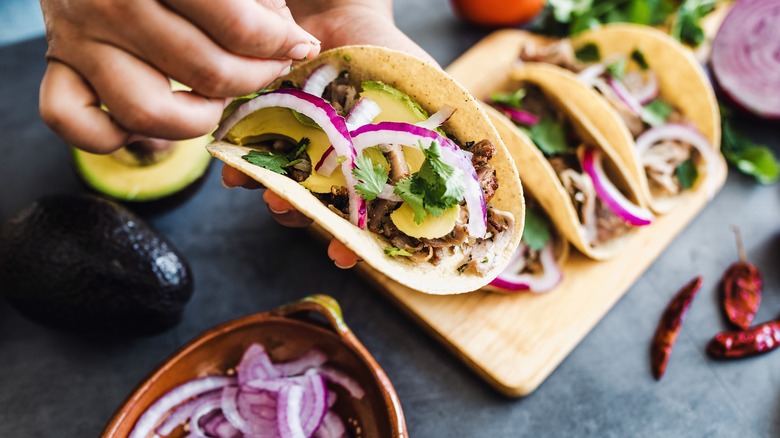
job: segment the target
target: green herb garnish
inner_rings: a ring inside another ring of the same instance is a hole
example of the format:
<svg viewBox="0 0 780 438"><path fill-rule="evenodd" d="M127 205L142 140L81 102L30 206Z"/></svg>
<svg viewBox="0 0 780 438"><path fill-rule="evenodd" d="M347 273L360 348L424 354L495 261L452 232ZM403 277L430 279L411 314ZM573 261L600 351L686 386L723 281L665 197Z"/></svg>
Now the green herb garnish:
<svg viewBox="0 0 780 438"><path fill-rule="evenodd" d="M412 209L414 213L414 221L419 224L425 219L428 214L438 217L447 209L459 204L465 194L465 176L462 171L441 161L441 149L437 142L432 142L429 148L419 145L425 156L425 160L419 171L401 181L395 186L394 193L399 195Z"/></svg>
<svg viewBox="0 0 780 438"><path fill-rule="evenodd" d="M248 101L253 99L266 92L266 90L261 90L256 92L246 95L234 98L225 108L221 117L220 124L235 111L239 106Z"/></svg>
<svg viewBox="0 0 780 438"><path fill-rule="evenodd" d="M613 78L620 80L624 78L626 63L626 59L622 58L618 60L611 63L606 66L606 69Z"/></svg>
<svg viewBox="0 0 780 438"><path fill-rule="evenodd" d="M551 156L569 151L570 147L566 140L566 134L564 124L552 118L542 118L539 122L526 129L529 136L539 149L547 156Z"/></svg>
<svg viewBox="0 0 780 438"><path fill-rule="evenodd" d="M754 176L760 184L770 184L776 182L780 173L780 164L771 150L766 146L757 144L748 138L734 126L734 122L725 108L721 108L722 118L722 135L721 150L727 160L743 173Z"/></svg>
<svg viewBox="0 0 780 438"><path fill-rule="evenodd" d="M385 255L392 257L396 257L400 256L405 257L411 257L414 255L413 254L404 249L399 248L395 247L391 247L387 248L384 248L384 251Z"/></svg>
<svg viewBox="0 0 780 438"><path fill-rule="evenodd" d="M675 172L681 187L684 189L690 189L695 183L699 175L698 170L692 158L689 158L678 166Z"/></svg>
<svg viewBox="0 0 780 438"><path fill-rule="evenodd" d="M491 102L507 106L512 108L519 109L521 108L521 100L525 97L526 93L525 89L521 88L513 92L495 92L490 95Z"/></svg>
<svg viewBox="0 0 780 438"><path fill-rule="evenodd" d="M596 44L592 43L587 43L575 51L575 57L579 60L585 62L596 62L601 60L600 50Z"/></svg>
<svg viewBox="0 0 780 438"><path fill-rule="evenodd" d="M673 37L683 42L696 46L700 45L704 41L705 37L704 32L700 24L700 20L715 9L716 0L685 0L680 6L678 10L670 32Z"/></svg>
<svg viewBox="0 0 780 438"><path fill-rule="evenodd" d="M355 187L356 192L359 193L364 200L369 201L376 199L377 195L381 192L388 179L388 170L380 164L373 161L370 157L362 154L355 159L355 168L351 171L358 181L358 183Z"/></svg>
<svg viewBox="0 0 780 438"><path fill-rule="evenodd" d="M643 53L638 49L634 49L631 53L631 59L639 66L641 70L645 71L649 69L649 65Z"/></svg>
<svg viewBox="0 0 780 438"><path fill-rule="evenodd" d="M275 151L262 151L252 150L246 155L242 156L243 159L250 163L267 169L283 175L288 174L286 169L302 161L299 157L302 155L308 146L310 141L308 138L302 138L293 151L287 154L285 154Z"/></svg>
<svg viewBox="0 0 780 438"><path fill-rule="evenodd" d="M542 214L535 209L526 208L525 217L525 222L523 231L522 240L528 247L535 251L539 251L551 240L550 224Z"/></svg>
<svg viewBox="0 0 780 438"><path fill-rule="evenodd" d="M643 106L641 113L641 118L643 121L651 126L658 126L665 123L672 112L672 107L664 101L660 99L654 99L654 100Z"/></svg>

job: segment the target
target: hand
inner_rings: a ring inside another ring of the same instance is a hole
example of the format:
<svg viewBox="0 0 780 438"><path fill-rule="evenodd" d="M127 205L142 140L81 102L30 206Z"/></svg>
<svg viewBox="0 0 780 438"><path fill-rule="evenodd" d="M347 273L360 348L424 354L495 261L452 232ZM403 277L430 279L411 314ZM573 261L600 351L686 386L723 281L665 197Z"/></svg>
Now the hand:
<svg viewBox="0 0 780 438"><path fill-rule="evenodd" d="M41 0L49 46L47 54L48 66L41 85L40 110L43 120L70 144L92 152L107 153L143 136L175 140L196 137L210 132L220 119L226 98L256 91L288 71L292 60L315 56L319 53L319 41L295 23L282 0L144 0L122 1L85 0ZM168 76L192 88L193 92L171 91ZM102 103L108 109L108 113L99 108Z"/></svg>

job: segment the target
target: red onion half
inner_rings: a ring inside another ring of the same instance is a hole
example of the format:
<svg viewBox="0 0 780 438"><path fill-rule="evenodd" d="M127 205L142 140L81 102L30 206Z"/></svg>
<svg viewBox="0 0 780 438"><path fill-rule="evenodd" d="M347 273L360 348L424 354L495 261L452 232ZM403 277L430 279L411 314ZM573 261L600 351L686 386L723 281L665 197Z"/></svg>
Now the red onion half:
<svg viewBox="0 0 780 438"><path fill-rule="evenodd" d="M583 155L582 162L583 169L591 179L593 183L595 191L604 204L617 216L622 220L627 223L634 226L645 226L651 224L654 218L653 214L647 209L638 206L627 199L614 185L609 179L603 169L601 152L593 148L586 148Z"/></svg>
<svg viewBox="0 0 780 438"><path fill-rule="evenodd" d="M723 91L736 103L758 116L775 119L780 117L780 48L780 3L776 0L742 0L735 3L718 30L712 46L711 65L716 80Z"/></svg>

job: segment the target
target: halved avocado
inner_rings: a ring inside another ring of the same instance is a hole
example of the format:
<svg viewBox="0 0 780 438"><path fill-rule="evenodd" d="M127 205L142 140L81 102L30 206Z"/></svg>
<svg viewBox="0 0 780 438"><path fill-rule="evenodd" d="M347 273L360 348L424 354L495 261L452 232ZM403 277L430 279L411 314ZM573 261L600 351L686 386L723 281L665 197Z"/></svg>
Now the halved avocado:
<svg viewBox="0 0 780 438"><path fill-rule="evenodd" d="M210 134L198 138L173 142L170 148L164 152L151 154L135 151L129 146L108 155L91 154L75 148L71 148L76 171L89 187L112 198L122 201L143 202L158 200L178 193L190 186L201 178L209 167L211 157L204 147L211 139Z"/></svg>

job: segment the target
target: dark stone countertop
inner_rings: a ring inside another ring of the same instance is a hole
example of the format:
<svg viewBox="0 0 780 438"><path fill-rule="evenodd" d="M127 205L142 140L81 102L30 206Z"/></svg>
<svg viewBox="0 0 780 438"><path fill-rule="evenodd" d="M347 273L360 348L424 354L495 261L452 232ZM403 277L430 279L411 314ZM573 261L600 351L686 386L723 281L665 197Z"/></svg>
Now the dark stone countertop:
<svg viewBox="0 0 780 438"><path fill-rule="evenodd" d="M718 307L717 284L723 270L737 258L730 225L741 226L749 258L764 269L766 289L757 321L770 320L780 312L780 235L778 186L763 187L733 171L724 189L673 243L537 391L522 400L508 399L496 393L354 273L335 268L325 255L325 249L300 230L282 228L271 220L257 192L224 189L220 184L219 165L213 165L200 191L174 210L144 216L182 251L194 270L197 289L180 325L168 332L152 337L115 342L88 340L47 329L22 317L3 301L0 310L0 437L96 437L120 403L151 369L184 342L212 325L235 317L269 309L312 293L329 292L341 302L348 323L389 375L399 393L412 437L596 436L753 437L780 436L780 353L734 362L716 362L705 356L704 347L712 335L726 328ZM44 70L45 42L40 39L0 48L0 190L0 216L2 220L43 194L84 192L72 170L65 144L44 126L37 113L38 86ZM457 23L445 0L420 2L396 1L398 24L445 66L488 32ZM649 369L649 343L661 312L676 289L700 273L706 280L688 315L663 381L654 382ZM749 122L755 137L779 149L776 124Z"/></svg>

